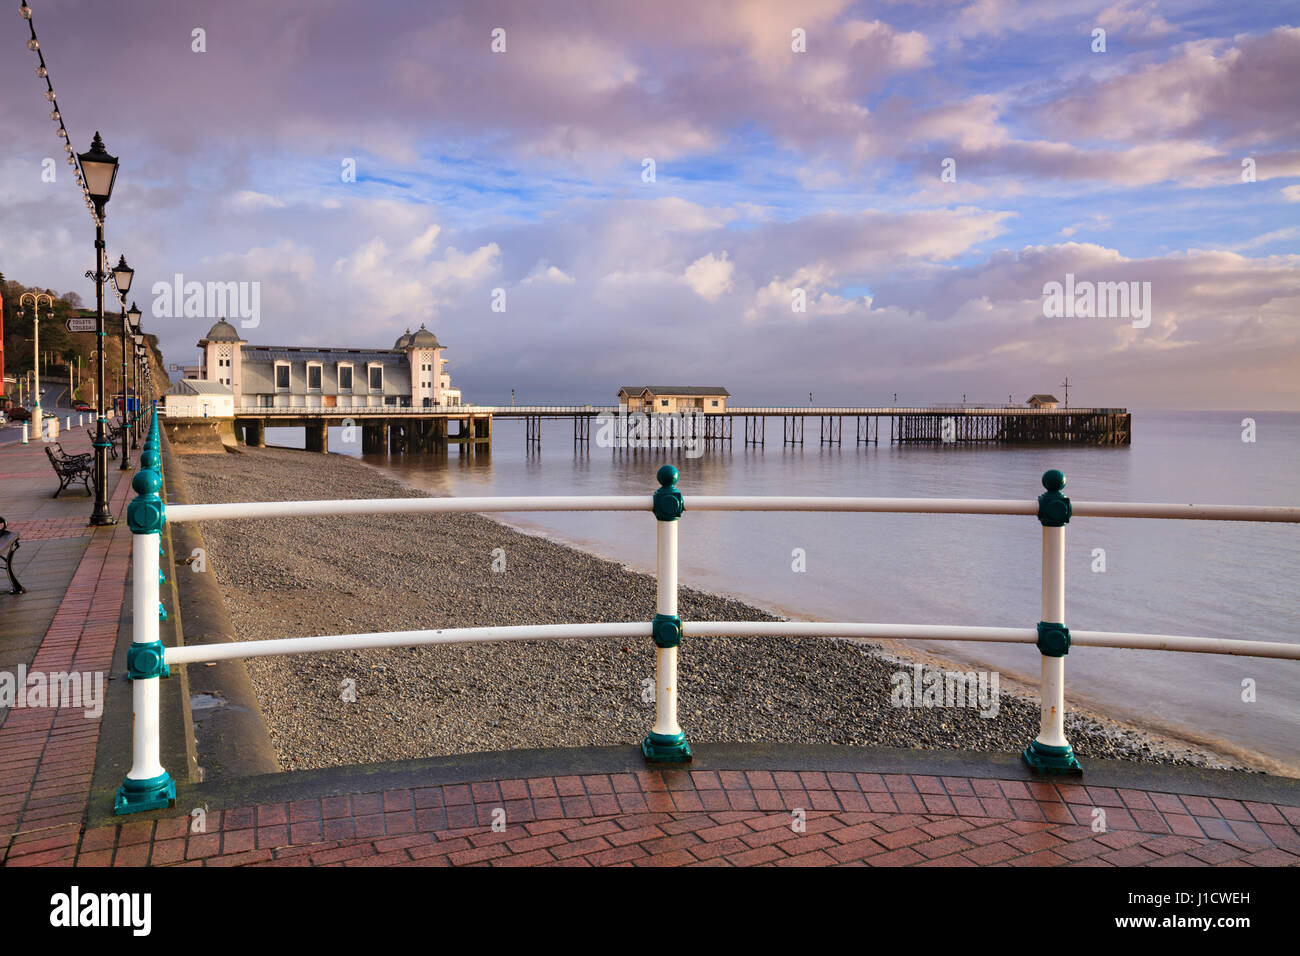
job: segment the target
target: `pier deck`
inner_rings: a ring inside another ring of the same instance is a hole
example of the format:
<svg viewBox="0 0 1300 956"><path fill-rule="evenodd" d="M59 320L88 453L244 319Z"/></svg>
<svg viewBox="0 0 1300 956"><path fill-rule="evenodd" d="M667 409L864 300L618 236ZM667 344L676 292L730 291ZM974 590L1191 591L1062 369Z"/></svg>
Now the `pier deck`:
<svg viewBox="0 0 1300 956"><path fill-rule="evenodd" d="M732 407L720 412L701 413L689 424L687 437L708 448L731 447L736 438L736 421L741 421L741 439L745 446L765 446L768 419L779 419L781 445L803 446L814 441L810 420L816 423L817 444L843 446L847 425L851 444L888 445L974 445L1070 444L1098 446L1128 446L1131 442L1131 414L1124 408L1037 409L1008 406L965 406L838 406ZM431 408L388 406L325 407L238 407L234 414L236 436L250 445L264 445L266 427L303 427L308 450L327 451L329 427L359 428L364 452L430 451L458 444L468 451L490 450L493 420L523 419L526 448L541 448L543 421L570 421L574 446L592 444L592 422L615 417L611 447L635 447L638 435L658 446L669 434L668 418L680 420L677 415L649 415L643 424L616 405L459 406ZM607 441L598 426L596 440L599 445Z"/></svg>

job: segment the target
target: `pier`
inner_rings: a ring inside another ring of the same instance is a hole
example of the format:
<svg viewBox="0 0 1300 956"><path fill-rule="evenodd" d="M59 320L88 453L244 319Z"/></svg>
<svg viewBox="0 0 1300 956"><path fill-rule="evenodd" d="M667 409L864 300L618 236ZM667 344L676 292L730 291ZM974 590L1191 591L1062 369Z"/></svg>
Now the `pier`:
<svg viewBox="0 0 1300 956"><path fill-rule="evenodd" d="M677 437L699 442L705 448L731 448L738 436L744 447L767 445L767 422L773 418L773 441L785 446L842 446L846 440L855 445L1025 445L1029 444L1123 446L1131 444L1131 413L1125 408L1032 408L1016 406L820 407L729 407L725 411L686 416L632 413L617 405L564 405L498 406L461 405L441 407L374 406L340 407L235 407L234 429L237 440L252 446L264 446L266 427L302 427L307 450L327 452L329 427L358 428L364 453L430 452L458 444L464 453L490 452L493 420L523 419L526 449L541 449L544 421L567 422L574 448L609 442L612 448L659 447L679 429ZM613 418L613 426L602 439L601 421Z"/></svg>

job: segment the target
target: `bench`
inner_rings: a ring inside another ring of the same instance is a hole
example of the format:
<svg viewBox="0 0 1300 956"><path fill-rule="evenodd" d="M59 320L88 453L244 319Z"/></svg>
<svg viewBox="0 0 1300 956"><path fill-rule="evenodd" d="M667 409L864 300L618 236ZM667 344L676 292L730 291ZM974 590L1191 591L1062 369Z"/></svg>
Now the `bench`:
<svg viewBox="0 0 1300 956"><path fill-rule="evenodd" d="M117 458L117 453L116 444L113 439L111 428L106 425L105 434L105 439L108 444L108 452L115 461ZM87 429L93 448L97 439L96 427L92 426Z"/></svg>
<svg viewBox="0 0 1300 956"><path fill-rule="evenodd" d="M0 516L0 557L4 562L12 585L10 593L17 594L24 593L26 589L20 584L14 574L12 566L13 557L20 544L18 531L8 531L5 519Z"/></svg>
<svg viewBox="0 0 1300 956"><path fill-rule="evenodd" d="M79 459L89 462L93 462L93 453L82 453L70 455L65 452L60 442L52 442L48 446L53 449L57 458L74 460Z"/></svg>
<svg viewBox="0 0 1300 956"><path fill-rule="evenodd" d="M56 454L55 447L47 445L45 451L61 483L59 489L51 496L55 498L75 480L82 480L88 495L94 494L89 484L95 476L93 461L87 456L67 456L60 447Z"/></svg>

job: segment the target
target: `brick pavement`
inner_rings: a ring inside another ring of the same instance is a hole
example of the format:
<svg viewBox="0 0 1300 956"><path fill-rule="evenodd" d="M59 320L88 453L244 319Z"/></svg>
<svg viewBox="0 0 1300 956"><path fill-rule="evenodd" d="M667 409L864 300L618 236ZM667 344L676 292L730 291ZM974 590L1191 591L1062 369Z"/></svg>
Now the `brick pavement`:
<svg viewBox="0 0 1300 956"><path fill-rule="evenodd" d="M0 594L0 669L13 673L19 665L43 672L109 672L124 597L131 536L124 520L111 527L91 528L86 524L94 503L87 495L66 492L57 499L49 497L59 484L39 442L0 448L0 472L33 476L0 484L0 511L22 538L14 570L29 592L21 595ZM0 841L9 855L22 855L36 846L42 849L32 860L73 859L86 811L101 719L86 717L84 708L0 708ZM123 519L130 484L110 465L110 511ZM64 432L65 448L74 452L90 449L88 436Z"/></svg>
<svg viewBox="0 0 1300 956"><path fill-rule="evenodd" d="M75 857L78 866L243 865L743 866L748 865L1009 866L1292 866L1300 862L1300 807L1074 784L908 774L826 772L656 771L535 777L392 789L207 810L202 833L184 809L91 829L83 835ZM39 849L18 853L14 848L7 863L54 862ZM1098 808L1105 813L1105 831L1093 830Z"/></svg>

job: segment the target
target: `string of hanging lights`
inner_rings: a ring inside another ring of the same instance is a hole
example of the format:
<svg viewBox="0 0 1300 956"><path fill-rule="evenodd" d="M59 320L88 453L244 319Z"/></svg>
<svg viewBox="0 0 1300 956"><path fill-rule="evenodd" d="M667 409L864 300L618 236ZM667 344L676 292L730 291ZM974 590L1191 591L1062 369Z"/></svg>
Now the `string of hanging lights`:
<svg viewBox="0 0 1300 956"><path fill-rule="evenodd" d="M92 220L97 226L103 223L91 199L89 189L75 149L72 145L63 117L35 28L32 10L25 0L20 0L20 16L27 22L31 36L27 43L27 49L35 53L39 61L35 71L38 78L44 80L46 87L44 97L51 107L49 117L58 127L56 133L62 144L67 164L74 168L74 176Z"/></svg>

